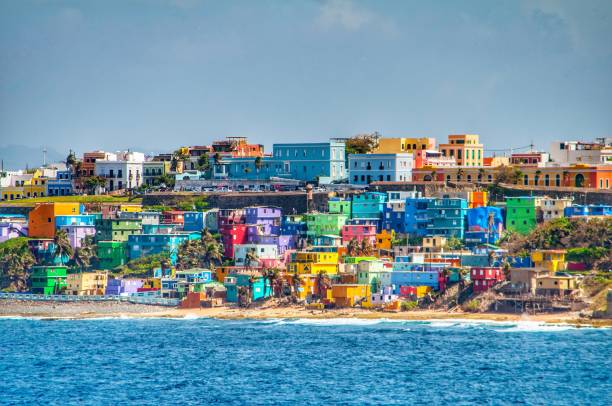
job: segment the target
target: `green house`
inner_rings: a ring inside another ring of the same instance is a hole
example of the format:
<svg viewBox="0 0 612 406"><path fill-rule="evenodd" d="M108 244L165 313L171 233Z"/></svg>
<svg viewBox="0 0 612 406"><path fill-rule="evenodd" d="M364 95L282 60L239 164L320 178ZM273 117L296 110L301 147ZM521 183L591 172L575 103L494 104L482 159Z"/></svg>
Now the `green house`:
<svg viewBox="0 0 612 406"><path fill-rule="evenodd" d="M536 197L506 197L506 229L521 234L527 234L533 230L536 226Z"/></svg>
<svg viewBox="0 0 612 406"><path fill-rule="evenodd" d="M140 219L100 219L96 221L96 241L127 241L129 236L142 233L142 224Z"/></svg>
<svg viewBox="0 0 612 406"><path fill-rule="evenodd" d="M330 198L328 201L328 212L334 214L344 214L350 217L351 215L351 201L346 199L338 198Z"/></svg>
<svg viewBox="0 0 612 406"><path fill-rule="evenodd" d="M33 266L31 269L31 292L35 294L46 294L44 295L59 294L66 287L67 267L63 266Z"/></svg>
<svg viewBox="0 0 612 406"><path fill-rule="evenodd" d="M127 263L127 243L120 241L99 241L97 244L97 255L99 262L99 269L110 270Z"/></svg>
<svg viewBox="0 0 612 406"><path fill-rule="evenodd" d="M315 213L304 215L307 226L307 236L312 238L324 235L340 235L342 228L345 224L349 216L347 214L331 213Z"/></svg>

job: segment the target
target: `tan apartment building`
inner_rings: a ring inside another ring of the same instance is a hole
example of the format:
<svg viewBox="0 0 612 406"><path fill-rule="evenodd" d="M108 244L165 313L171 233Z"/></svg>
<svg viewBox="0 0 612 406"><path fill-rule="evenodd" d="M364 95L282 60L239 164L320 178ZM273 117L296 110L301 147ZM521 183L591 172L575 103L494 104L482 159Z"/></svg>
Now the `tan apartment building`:
<svg viewBox="0 0 612 406"><path fill-rule="evenodd" d="M439 149L443 156L455 158L458 166L483 166L484 151L483 146L479 141L479 135L473 134L463 134L459 135L448 135L448 143L440 144Z"/></svg>

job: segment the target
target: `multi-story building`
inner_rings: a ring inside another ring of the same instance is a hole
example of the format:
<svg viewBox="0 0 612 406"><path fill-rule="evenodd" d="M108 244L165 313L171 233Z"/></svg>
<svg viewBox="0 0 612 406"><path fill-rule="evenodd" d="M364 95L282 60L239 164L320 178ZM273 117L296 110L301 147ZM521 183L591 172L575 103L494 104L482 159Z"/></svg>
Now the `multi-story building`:
<svg viewBox="0 0 612 406"><path fill-rule="evenodd" d="M55 178L51 178L47 180L47 196L65 196L73 194L72 171L70 170L57 170Z"/></svg>
<svg viewBox="0 0 612 406"><path fill-rule="evenodd" d="M317 179L322 183L328 183L346 178L345 157L345 142L337 140L333 140L329 142L315 143L279 143L273 145L273 159L282 163L282 177L306 181L311 181Z"/></svg>
<svg viewBox="0 0 612 406"><path fill-rule="evenodd" d="M282 214L280 207L262 206L260 207L249 207L245 208L245 220L248 225L258 225L264 235L265 234L280 235L281 218Z"/></svg>
<svg viewBox="0 0 612 406"><path fill-rule="evenodd" d="M110 270L123 265L127 263L127 241L98 241L96 245L97 249L97 256L100 268L106 270Z"/></svg>
<svg viewBox="0 0 612 406"><path fill-rule="evenodd" d="M213 154L218 153L236 158L239 157L262 157L264 154L264 147L260 144L249 144L247 138L248 137L228 137L224 140L214 141L210 148L210 153Z"/></svg>
<svg viewBox="0 0 612 406"><path fill-rule="evenodd" d="M236 244L234 247L234 258L236 266L253 267L262 267L269 268L278 266L279 253L277 244ZM248 258L250 252L251 259Z"/></svg>
<svg viewBox="0 0 612 406"><path fill-rule="evenodd" d="M540 152L530 151L532 152L518 153L513 153L509 159L509 163L514 166L529 166L536 167L541 166L546 163L550 160L550 154L545 152Z"/></svg>
<svg viewBox="0 0 612 406"><path fill-rule="evenodd" d="M344 214L330 213L311 213L304 216L307 227L307 237L312 238L324 235L340 235L342 228L348 219L348 216Z"/></svg>
<svg viewBox="0 0 612 406"><path fill-rule="evenodd" d="M47 191L47 184L48 178L46 175L46 171L38 169L30 173L18 173L9 175L8 185L2 187L1 200L6 201L42 197L46 196Z"/></svg>
<svg viewBox="0 0 612 406"><path fill-rule="evenodd" d="M347 244L354 239L361 243L364 240L368 241L371 247L374 248L376 244L376 239L377 229L376 225L357 225L347 224L342 227L342 240L343 244Z"/></svg>
<svg viewBox="0 0 612 406"><path fill-rule="evenodd" d="M506 229L509 231L513 231L522 234L527 234L536 227L537 223L536 214L537 198L526 196L524 197L506 197Z"/></svg>
<svg viewBox="0 0 612 406"><path fill-rule="evenodd" d="M414 163L413 167L416 168L433 167L431 168L444 167L454 167L458 165L454 157L447 157L443 155L440 151L434 150L418 150L413 153L414 157Z"/></svg>
<svg viewBox="0 0 612 406"><path fill-rule="evenodd" d="M413 153L417 151L430 150L436 150L436 142L435 138L422 137L418 138L385 138L387 137L378 139L378 145L373 152L379 154Z"/></svg>
<svg viewBox="0 0 612 406"><path fill-rule="evenodd" d="M134 259L146 256L163 253L168 253L172 264L176 263L179 248L182 243L188 240L199 238L197 233L192 234L186 233L176 233L172 234L133 234L128 236L128 242L129 258Z"/></svg>
<svg viewBox="0 0 612 406"><path fill-rule="evenodd" d="M571 206L573 200L569 198L562 198L540 197L539 200L539 207L541 210L544 221L548 221L557 218L564 217L564 212L565 208Z"/></svg>
<svg viewBox="0 0 612 406"><path fill-rule="evenodd" d="M561 166L568 166L574 164L601 165L612 164L612 137L602 139L598 142L561 141L556 141L550 144L550 156L551 160Z"/></svg>
<svg viewBox="0 0 612 406"><path fill-rule="evenodd" d="M382 229L389 231L394 231L397 233L406 233L405 222L405 209L406 199L400 200L391 200L386 203L384 207L382 225Z"/></svg>
<svg viewBox="0 0 612 406"><path fill-rule="evenodd" d="M156 185L159 177L169 172L171 163L167 161L147 161L143 163L143 183L149 186Z"/></svg>
<svg viewBox="0 0 612 406"><path fill-rule="evenodd" d="M95 162L95 175L106 179L105 190L111 192L116 190L133 189L140 187L143 182L143 164L145 160L144 154L136 152L126 151L128 152L121 152L117 154L116 160L107 160L97 159Z"/></svg>
<svg viewBox="0 0 612 406"><path fill-rule="evenodd" d="M96 216L94 215L73 215L71 216L56 216L55 222L57 230L65 230L72 247L77 248L81 246L84 239L89 236L95 236L96 232L95 224Z"/></svg>
<svg viewBox="0 0 612 406"><path fill-rule="evenodd" d="M598 216L612 216L612 205L572 205L564 209L564 216L567 217Z"/></svg>
<svg viewBox="0 0 612 406"><path fill-rule="evenodd" d="M52 238L55 236L56 228L56 217L63 215L79 215L81 207L79 203L74 203L55 202L51 203L39 203L29 212L29 221L28 225L30 237L48 238Z"/></svg>
<svg viewBox="0 0 612 406"><path fill-rule="evenodd" d="M328 213L337 214L344 214L350 217L351 213L351 200L337 197L333 197L328 199Z"/></svg>
<svg viewBox="0 0 612 406"><path fill-rule="evenodd" d="M108 271L95 271L93 272L85 272L69 274L66 279L66 294L73 295L103 295L105 294L108 278Z"/></svg>
<svg viewBox="0 0 612 406"><path fill-rule="evenodd" d="M455 237L463 240L465 225L465 219L468 205L466 199L454 198L444 198L432 200L428 203L427 214L429 221L426 232L430 235L439 235L447 237Z"/></svg>
<svg viewBox="0 0 612 406"><path fill-rule="evenodd" d="M30 271L31 271L30 281L31 283L31 292L35 294L42 294L47 295L60 294L66 286L67 270L66 266L33 266Z"/></svg>
<svg viewBox="0 0 612 406"><path fill-rule="evenodd" d="M224 256L227 258L234 258L234 248L236 244L245 244L248 242L247 225L245 224L231 224L220 227L220 232L222 240L224 247Z"/></svg>
<svg viewBox="0 0 612 406"><path fill-rule="evenodd" d="M116 218L114 219L96 219L96 241L128 241L128 237L131 235L141 234L142 230L142 221L139 219L122 219Z"/></svg>
<svg viewBox="0 0 612 406"><path fill-rule="evenodd" d="M423 237L427 235L427 228L429 223L428 208L429 203L435 200L431 198L423 198L420 197L416 198L407 198L405 204L405 224L404 229L407 234L417 237Z"/></svg>
<svg viewBox="0 0 612 406"><path fill-rule="evenodd" d="M292 253L290 262L287 266L287 271L291 273L306 274L317 274L320 272L325 272L328 274L336 274L338 267L338 256L337 252L324 252L302 251Z"/></svg>
<svg viewBox="0 0 612 406"><path fill-rule="evenodd" d="M440 144L439 149L444 157L450 157L455 159L458 166L483 166L483 158L484 156L483 145L479 143L479 136L474 134L463 134L459 135L448 135L448 143Z"/></svg>
<svg viewBox="0 0 612 406"><path fill-rule="evenodd" d="M351 211L351 219L374 219L378 220L381 219L387 199L387 194L376 192L367 192L353 196Z"/></svg>
<svg viewBox="0 0 612 406"><path fill-rule="evenodd" d="M412 180L413 155L409 153L400 153L384 154L379 153L375 154L353 154L349 155L349 180L351 184L362 185L366 185L372 182L379 181L402 182L408 182Z"/></svg>
<svg viewBox="0 0 612 406"><path fill-rule="evenodd" d="M467 244L494 243L501 237L504 222L502 212L500 208L488 206L482 206L484 207L469 208L466 215L467 221L467 230L464 235L465 241Z"/></svg>
<svg viewBox="0 0 612 406"><path fill-rule="evenodd" d="M497 267L472 267L470 271L470 278L473 282L473 289L475 293L483 292L489 289L494 285L499 282L505 280L504 272L501 268Z"/></svg>

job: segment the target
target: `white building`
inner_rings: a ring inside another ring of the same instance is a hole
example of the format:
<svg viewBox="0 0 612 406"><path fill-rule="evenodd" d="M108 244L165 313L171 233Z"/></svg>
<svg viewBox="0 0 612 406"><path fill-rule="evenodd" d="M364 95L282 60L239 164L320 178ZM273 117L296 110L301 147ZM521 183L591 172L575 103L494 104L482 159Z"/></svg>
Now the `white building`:
<svg viewBox="0 0 612 406"><path fill-rule="evenodd" d="M275 260L278 259L278 247L274 244L236 244L234 247L234 257L236 266L249 266L256 267L271 260ZM246 261L247 252L253 252L258 260L253 263L247 264Z"/></svg>
<svg viewBox="0 0 612 406"><path fill-rule="evenodd" d="M145 157L143 153L126 151L128 152L119 152L113 157L117 159L103 160L99 159L95 161L95 175L106 178L105 190L110 192L117 190L138 188L143 182L143 164Z"/></svg>
<svg viewBox="0 0 612 406"><path fill-rule="evenodd" d="M353 154L349 155L349 181L351 184L366 185L372 182L382 181L393 182L408 182L412 180L413 157L412 153L392 153L390 154Z"/></svg>
<svg viewBox="0 0 612 406"><path fill-rule="evenodd" d="M564 209L572 205L572 199L566 198L557 198L543 197L538 199L537 204L539 201L539 206L543 213L543 219L546 221L561 217L564 217Z"/></svg>
<svg viewBox="0 0 612 406"><path fill-rule="evenodd" d="M573 164L588 164L593 165L612 164L612 138L604 138L600 143L591 142L569 141L556 141L550 144L550 156L551 160L560 166L565 166Z"/></svg>

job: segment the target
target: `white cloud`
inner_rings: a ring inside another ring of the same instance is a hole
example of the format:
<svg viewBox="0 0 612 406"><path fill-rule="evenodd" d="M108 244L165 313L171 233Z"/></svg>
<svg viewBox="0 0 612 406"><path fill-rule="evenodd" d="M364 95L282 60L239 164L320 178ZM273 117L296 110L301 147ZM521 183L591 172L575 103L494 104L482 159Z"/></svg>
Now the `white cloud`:
<svg viewBox="0 0 612 406"><path fill-rule="evenodd" d="M376 26L380 29L388 32L394 30L394 26L392 22L385 18L365 8L358 5L353 1L349 0L326 0L320 5L319 13L316 20L316 24L324 29L341 28L348 31L357 31L367 26Z"/></svg>

